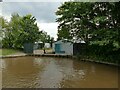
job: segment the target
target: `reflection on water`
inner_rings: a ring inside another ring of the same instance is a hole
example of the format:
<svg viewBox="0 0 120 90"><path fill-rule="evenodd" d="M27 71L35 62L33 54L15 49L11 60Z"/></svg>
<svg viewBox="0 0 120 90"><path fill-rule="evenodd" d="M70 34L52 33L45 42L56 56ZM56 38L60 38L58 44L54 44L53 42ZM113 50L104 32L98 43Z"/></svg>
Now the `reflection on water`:
<svg viewBox="0 0 120 90"><path fill-rule="evenodd" d="M84 62L75 60L68 59L58 58L32 57L22 57L18 58L14 58L4 59L2 61L2 76L3 82L2 80L3 88L55 88L64 88L97 88L117 88L118 86L118 74L117 67L110 66L92 63L88 62Z"/></svg>

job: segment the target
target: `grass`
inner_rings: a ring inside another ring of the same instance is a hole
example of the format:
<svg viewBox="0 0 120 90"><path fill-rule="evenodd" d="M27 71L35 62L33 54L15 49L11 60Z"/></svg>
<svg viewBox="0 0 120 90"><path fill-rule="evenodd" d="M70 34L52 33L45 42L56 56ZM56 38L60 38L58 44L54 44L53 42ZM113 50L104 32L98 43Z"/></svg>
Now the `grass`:
<svg viewBox="0 0 120 90"><path fill-rule="evenodd" d="M23 51L12 49L0 49L0 55L12 55L13 54L22 52Z"/></svg>

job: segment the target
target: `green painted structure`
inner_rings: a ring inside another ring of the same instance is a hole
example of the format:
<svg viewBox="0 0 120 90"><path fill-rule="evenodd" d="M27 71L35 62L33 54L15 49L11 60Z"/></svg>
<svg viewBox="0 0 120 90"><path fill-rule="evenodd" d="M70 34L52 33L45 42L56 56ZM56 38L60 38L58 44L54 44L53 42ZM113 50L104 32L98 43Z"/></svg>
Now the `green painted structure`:
<svg viewBox="0 0 120 90"><path fill-rule="evenodd" d="M29 54L33 53L33 51L34 43L24 43L24 51L25 53L29 53Z"/></svg>

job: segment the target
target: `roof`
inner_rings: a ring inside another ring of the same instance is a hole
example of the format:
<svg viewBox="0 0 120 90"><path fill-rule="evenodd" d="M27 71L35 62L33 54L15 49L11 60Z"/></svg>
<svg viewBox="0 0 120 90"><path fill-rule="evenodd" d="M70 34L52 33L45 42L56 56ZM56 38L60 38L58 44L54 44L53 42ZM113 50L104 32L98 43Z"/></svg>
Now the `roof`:
<svg viewBox="0 0 120 90"><path fill-rule="evenodd" d="M68 42L75 43L85 43L85 41L81 40L71 40L63 39L65 40L60 40L53 42L56 43L64 43L62 42L66 43Z"/></svg>
<svg viewBox="0 0 120 90"><path fill-rule="evenodd" d="M34 43L44 43L40 41L36 42Z"/></svg>

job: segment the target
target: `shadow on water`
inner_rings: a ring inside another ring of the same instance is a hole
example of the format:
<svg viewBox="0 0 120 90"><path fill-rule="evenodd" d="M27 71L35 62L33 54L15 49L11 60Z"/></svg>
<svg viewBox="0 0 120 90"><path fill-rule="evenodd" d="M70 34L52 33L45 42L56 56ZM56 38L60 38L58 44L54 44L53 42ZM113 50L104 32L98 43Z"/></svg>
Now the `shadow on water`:
<svg viewBox="0 0 120 90"><path fill-rule="evenodd" d="M118 86L118 72L117 67L104 65L100 64L93 63L80 61L69 59L57 58L39 57L22 57L18 58L14 58L4 59L2 61L2 67L3 73L2 77L3 81L2 80L3 86L3 88L45 88L68 88L117 88Z"/></svg>

